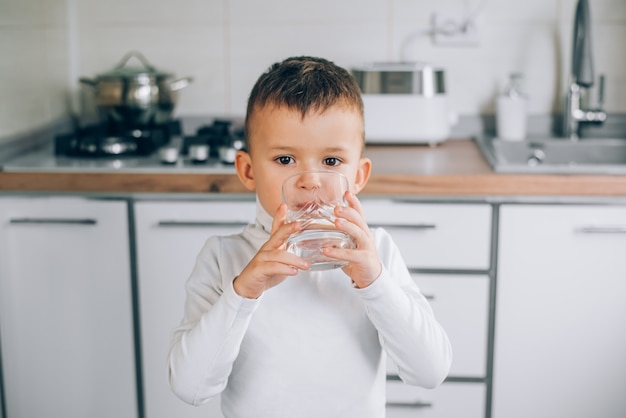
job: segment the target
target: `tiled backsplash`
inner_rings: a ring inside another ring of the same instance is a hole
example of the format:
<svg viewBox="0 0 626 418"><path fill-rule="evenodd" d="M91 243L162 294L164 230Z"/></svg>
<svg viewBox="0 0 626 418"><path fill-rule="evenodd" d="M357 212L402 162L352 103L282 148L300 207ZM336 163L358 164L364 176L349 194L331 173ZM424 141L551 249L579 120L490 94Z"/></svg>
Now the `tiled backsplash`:
<svg viewBox="0 0 626 418"><path fill-rule="evenodd" d="M0 0L0 142L21 133L54 121L68 113L69 96L77 108L78 78L109 70L130 50L139 50L159 69L170 71L179 76L194 76L194 82L181 92L177 111L178 115L243 115L248 92L258 75L273 62L291 55L316 55L326 57L346 67L365 62L404 59L426 61L445 67L451 105L463 117L494 113L494 98L511 71L525 74L525 88L530 98L530 113L537 116L561 112L562 92L569 71L573 15L576 0L345 0L292 1L281 0ZM597 73L606 74L606 110L612 113L626 113L626 54L621 53L626 39L626 0L590 0ZM478 9L479 45L470 47L438 46L423 31L429 28L433 14L462 15Z"/></svg>

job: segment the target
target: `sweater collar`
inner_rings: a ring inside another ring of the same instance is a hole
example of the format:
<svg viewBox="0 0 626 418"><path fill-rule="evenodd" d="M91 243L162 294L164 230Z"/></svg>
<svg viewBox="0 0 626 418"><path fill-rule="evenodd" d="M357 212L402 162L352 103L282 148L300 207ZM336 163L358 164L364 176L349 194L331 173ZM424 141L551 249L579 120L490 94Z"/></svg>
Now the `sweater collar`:
<svg viewBox="0 0 626 418"><path fill-rule="evenodd" d="M256 225L266 232L266 233L271 234L273 219L265 210L257 198L256 201Z"/></svg>

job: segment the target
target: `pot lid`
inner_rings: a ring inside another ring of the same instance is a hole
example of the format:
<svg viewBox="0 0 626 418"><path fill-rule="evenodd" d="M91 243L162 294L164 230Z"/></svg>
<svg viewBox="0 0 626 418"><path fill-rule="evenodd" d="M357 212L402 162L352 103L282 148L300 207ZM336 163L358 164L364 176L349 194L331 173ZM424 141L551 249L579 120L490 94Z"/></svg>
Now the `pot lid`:
<svg viewBox="0 0 626 418"><path fill-rule="evenodd" d="M118 65L115 66L112 70L102 73L97 76L98 79L127 79L144 78L148 77L152 78L165 77L171 76L172 74L158 70L138 51L131 51L124 56ZM133 57L137 59L141 65L139 66L132 66L127 64Z"/></svg>

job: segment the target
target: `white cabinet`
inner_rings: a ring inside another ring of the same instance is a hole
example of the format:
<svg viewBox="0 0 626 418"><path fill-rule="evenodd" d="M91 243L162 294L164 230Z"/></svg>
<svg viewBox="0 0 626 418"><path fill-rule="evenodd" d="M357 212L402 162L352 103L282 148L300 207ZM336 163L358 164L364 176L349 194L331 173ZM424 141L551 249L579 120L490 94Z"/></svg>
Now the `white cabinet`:
<svg viewBox="0 0 626 418"><path fill-rule="evenodd" d="M490 262L491 228L491 206L487 204L468 204L420 203L404 201L380 200L364 200L362 203L368 223L372 226L383 226L393 237L409 267L427 269L474 269L485 270L489 268Z"/></svg>
<svg viewBox="0 0 626 418"><path fill-rule="evenodd" d="M488 204L467 204L425 203L403 201L363 199L362 203L369 225L383 227L392 235L423 294L429 299L436 317L447 332L453 348L453 361L448 379L438 388L430 390L409 386L399 382L394 364L388 360L387 405L387 418L417 417L432 418L482 418L486 417L488 369L490 278L487 274L491 263L492 207Z"/></svg>
<svg viewBox="0 0 626 418"><path fill-rule="evenodd" d="M487 360L489 301L489 277L485 275L475 275L425 274L413 273L414 278L423 293L428 299L437 319L445 330L453 347L453 361L449 375L455 377L473 377L484 378L487 373Z"/></svg>
<svg viewBox="0 0 626 418"><path fill-rule="evenodd" d="M626 206L503 205L500 210L499 248L497 284L493 402L493 418L540 417L626 417L626 398L623 393L626 386L626 303Z"/></svg>
<svg viewBox="0 0 626 418"><path fill-rule="evenodd" d="M406 385L398 381L388 381L387 386L387 418L485 418L485 396L486 388L484 384L447 382L435 389L425 389Z"/></svg>
<svg viewBox="0 0 626 418"><path fill-rule="evenodd" d="M171 392L167 378L167 357L173 329L178 326L182 318L185 298L185 283L195 263L195 259L208 237L238 232L255 218L255 201L208 201L204 202L135 202L135 209L141 337L145 410L145 418L189 418L193 417L212 418L221 417L218 398L212 399L207 406L194 407L186 404Z"/></svg>
<svg viewBox="0 0 626 418"><path fill-rule="evenodd" d="M6 409L8 418L32 417L97 418L124 417L137 417L136 377L134 360L133 327L127 203L122 201L104 201L75 198L47 198L7 197L0 200L0 337Z"/></svg>
<svg viewBox="0 0 626 418"><path fill-rule="evenodd" d="M192 417L219 417L219 399L214 399L209 405L195 408L187 405L173 395L167 383L166 362L172 331L181 321L185 296L184 285L201 247L210 235L238 232L255 217L254 201L209 201L205 202L136 202L135 209L141 327L146 418ZM365 199L363 203L369 220L378 225L386 225L408 260L411 267L434 266L446 269L461 268L485 271L489 266L491 219L491 207L487 205L459 205L402 203ZM480 379L486 377L489 279L485 274L425 274L415 271L414 278L431 300L432 307L449 334L455 346L455 359L451 375ZM425 408L416 407L428 417L443 417L455 411L465 411L467 417L485 417L485 383L447 382L438 389L430 391L408 386L393 380L388 385L390 404L387 417L401 418L415 412L415 401L424 398L428 404Z"/></svg>

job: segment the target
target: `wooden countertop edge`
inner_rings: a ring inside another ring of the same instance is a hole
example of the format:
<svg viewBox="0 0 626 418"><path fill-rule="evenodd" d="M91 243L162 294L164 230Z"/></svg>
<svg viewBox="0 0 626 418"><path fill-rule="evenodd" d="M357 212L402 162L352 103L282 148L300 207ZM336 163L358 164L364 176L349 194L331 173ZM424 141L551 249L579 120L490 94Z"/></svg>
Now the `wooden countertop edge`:
<svg viewBox="0 0 626 418"><path fill-rule="evenodd" d="M626 176L614 175L527 175L490 173L488 174L453 174L431 175L409 174L373 174L362 194L419 195L451 195L480 196L484 195L521 196L626 196ZM29 192L76 192L135 193L247 193L235 174L182 173L70 173L0 172L0 191Z"/></svg>
<svg viewBox="0 0 626 418"><path fill-rule="evenodd" d="M570 175L534 175L500 174L491 173L466 175L462 174L425 176L403 175L378 175L372 176L364 192L368 193L446 195L487 195L522 196L626 196L626 176Z"/></svg>

